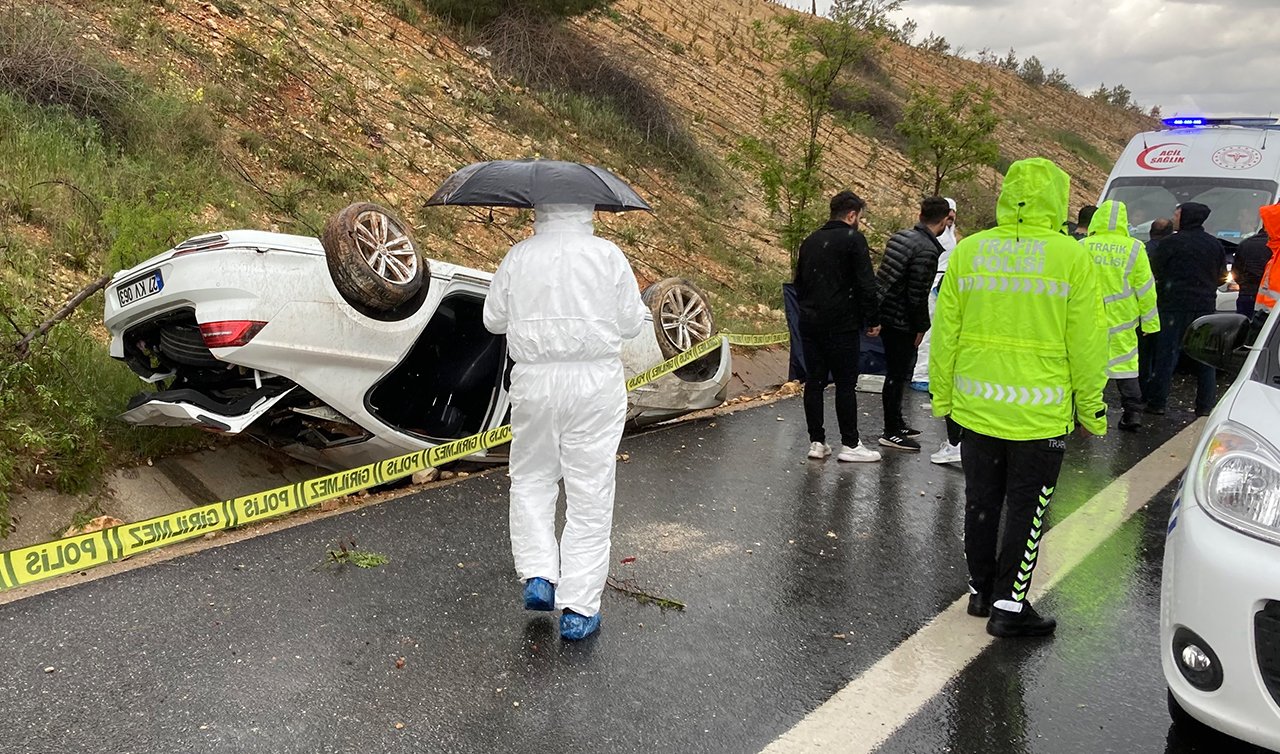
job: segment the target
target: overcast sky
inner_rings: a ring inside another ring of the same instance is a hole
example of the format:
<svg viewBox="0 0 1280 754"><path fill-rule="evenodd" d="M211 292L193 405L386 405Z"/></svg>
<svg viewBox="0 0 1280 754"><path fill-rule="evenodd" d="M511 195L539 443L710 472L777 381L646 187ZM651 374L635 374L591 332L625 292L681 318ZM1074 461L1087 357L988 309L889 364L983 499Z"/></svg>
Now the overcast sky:
<svg viewBox="0 0 1280 754"><path fill-rule="evenodd" d="M1164 114L1280 115L1280 88L1275 85L1275 72L1280 70L1280 0L1037 0L905 0L898 21L912 17L919 25L918 40L933 32L946 37L953 47L963 46L969 58L986 46L1003 56L1013 46L1020 60L1036 54L1046 69L1061 68L1071 82L1087 94L1105 81L1108 86L1124 83L1145 108L1158 103ZM788 5L809 10L810 0L785 0ZM831 0L818 0L819 13L825 13Z"/></svg>

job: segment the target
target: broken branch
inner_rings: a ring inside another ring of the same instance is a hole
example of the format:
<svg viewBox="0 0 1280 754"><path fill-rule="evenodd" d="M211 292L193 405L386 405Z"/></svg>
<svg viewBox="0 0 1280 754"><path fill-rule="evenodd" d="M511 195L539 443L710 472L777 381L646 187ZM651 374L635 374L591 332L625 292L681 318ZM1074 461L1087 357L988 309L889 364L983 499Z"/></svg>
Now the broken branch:
<svg viewBox="0 0 1280 754"><path fill-rule="evenodd" d="M105 287L110 280L110 276L104 275L80 291L49 319L43 322L34 330L24 336L15 346L19 359L23 359L29 354L29 346L32 341L48 332L56 324L70 315L78 306L95 293Z"/></svg>
<svg viewBox="0 0 1280 754"><path fill-rule="evenodd" d="M654 603L661 609L671 609L682 611L687 607L685 603L641 590L627 582L620 581L609 575L606 581L607 586L613 589L636 599L642 604Z"/></svg>

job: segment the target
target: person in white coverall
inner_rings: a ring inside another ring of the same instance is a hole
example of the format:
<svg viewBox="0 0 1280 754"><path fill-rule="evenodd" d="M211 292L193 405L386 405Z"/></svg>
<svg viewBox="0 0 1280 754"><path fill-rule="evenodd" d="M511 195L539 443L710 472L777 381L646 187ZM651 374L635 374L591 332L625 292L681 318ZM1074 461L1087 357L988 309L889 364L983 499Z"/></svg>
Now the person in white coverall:
<svg viewBox="0 0 1280 754"><path fill-rule="evenodd" d="M509 353L515 364L511 375L510 532L516 572L525 585L525 608L539 610L561 609L561 637L579 640L598 629L600 603L608 571L617 451L623 429L627 402L621 352L622 341L639 335L647 312L629 263L616 245L593 234L593 205L546 205L535 207L535 235L513 246L496 271L484 306L483 321L490 333L506 334ZM558 546L555 534L555 516L561 478L566 492L566 523Z"/></svg>
<svg viewBox="0 0 1280 754"><path fill-rule="evenodd" d="M937 238L944 251L939 257L938 270L929 299L929 312L931 319L935 312L941 282L948 265L950 256L958 242L955 227L957 203L953 198L946 198L950 211L946 228ZM938 464L960 463L961 428L948 417L945 422L946 426L946 439L942 442L939 450L930 456L932 462ZM910 387L927 393L928 389L930 332L926 332L919 347L917 361Z"/></svg>

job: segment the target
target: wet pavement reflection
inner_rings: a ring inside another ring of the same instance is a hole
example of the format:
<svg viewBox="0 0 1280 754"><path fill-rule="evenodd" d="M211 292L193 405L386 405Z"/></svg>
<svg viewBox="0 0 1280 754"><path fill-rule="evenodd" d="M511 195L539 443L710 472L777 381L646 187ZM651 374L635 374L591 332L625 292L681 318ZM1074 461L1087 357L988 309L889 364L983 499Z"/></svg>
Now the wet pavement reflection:
<svg viewBox="0 0 1280 754"><path fill-rule="evenodd" d="M685 612L663 611L611 589L605 593L601 634L577 646L560 642L551 617L522 612L507 540L507 478L501 470L368 508L0 607L0 680L7 706L0 718L0 751L384 751L491 752L573 747L605 751L758 751L924 625L964 593L963 480L958 469L931 465L926 454L942 440L942 423L926 416L913 392L908 419L925 431L923 454L891 454L879 465L809 461L801 404L793 400L624 438L630 461L620 465L611 575L630 588L687 603ZM1162 512L1155 509L1126 527L1044 602L1059 611L1061 635L1043 646L989 650L884 748L891 751L1160 751L1168 728L1162 700L1149 692L1160 673L1153 646ZM1140 433L1072 443L1052 514L1061 519L1182 428L1192 417L1175 412ZM391 560L377 570L320 567L327 549L350 540ZM1088 745L1054 748L1040 737L1072 736ZM878 396L861 395L864 410L879 415ZM864 437L877 427L865 416Z"/></svg>

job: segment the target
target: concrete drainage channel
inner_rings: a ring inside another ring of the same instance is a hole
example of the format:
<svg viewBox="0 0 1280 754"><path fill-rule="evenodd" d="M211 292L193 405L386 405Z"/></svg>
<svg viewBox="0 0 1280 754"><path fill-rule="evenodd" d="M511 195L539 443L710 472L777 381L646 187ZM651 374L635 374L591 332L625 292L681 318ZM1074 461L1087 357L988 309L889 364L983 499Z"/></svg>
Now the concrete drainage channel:
<svg viewBox="0 0 1280 754"><path fill-rule="evenodd" d="M0 541L0 550L8 550L44 542L63 535L76 520L85 518L84 510L115 519L106 525L140 520L214 501L278 487L330 473L248 440L237 438L218 448L156 459L145 465L116 470L109 475L101 492L88 495L65 495L51 489L23 491L14 496L9 510L18 520L16 529L5 539ZM784 347L769 349L735 349L729 404L711 412L700 412L688 418L735 409L743 403L791 395L794 391L784 387L780 396L777 389L787 378L788 350ZM462 462L440 475L442 481L450 480L457 471L464 475L493 467Z"/></svg>

